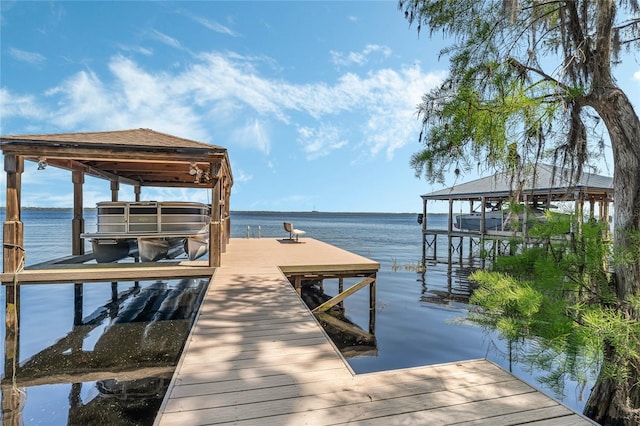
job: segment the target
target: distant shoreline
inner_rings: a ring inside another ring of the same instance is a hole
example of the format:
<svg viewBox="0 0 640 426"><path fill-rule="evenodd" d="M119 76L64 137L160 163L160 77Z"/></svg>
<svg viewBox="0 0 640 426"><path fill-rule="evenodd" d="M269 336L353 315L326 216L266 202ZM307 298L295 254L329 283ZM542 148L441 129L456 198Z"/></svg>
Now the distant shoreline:
<svg viewBox="0 0 640 426"><path fill-rule="evenodd" d="M308 215L317 214L329 214L352 215L377 215L381 214L390 215L416 215L419 213L411 212L343 212L335 211L337 212L323 211L256 211L232 210L231 213L244 214L310 214ZM72 211L74 208L64 207L22 207L23 211L29 210L34 211ZM96 210L96 207L85 207L84 210ZM448 213L428 213L431 215L445 215ZM5 211L7 207L0 207L0 211Z"/></svg>

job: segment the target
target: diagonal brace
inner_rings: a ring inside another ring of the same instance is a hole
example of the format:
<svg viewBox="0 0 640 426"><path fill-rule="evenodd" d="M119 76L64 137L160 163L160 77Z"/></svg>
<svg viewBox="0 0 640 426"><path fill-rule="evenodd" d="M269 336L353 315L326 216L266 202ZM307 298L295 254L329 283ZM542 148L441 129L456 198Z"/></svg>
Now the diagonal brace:
<svg viewBox="0 0 640 426"><path fill-rule="evenodd" d="M367 285L374 283L376 280L375 275L366 278L350 287L312 310L313 313L320 312L324 312L328 310L332 307L339 303L352 294L356 292Z"/></svg>

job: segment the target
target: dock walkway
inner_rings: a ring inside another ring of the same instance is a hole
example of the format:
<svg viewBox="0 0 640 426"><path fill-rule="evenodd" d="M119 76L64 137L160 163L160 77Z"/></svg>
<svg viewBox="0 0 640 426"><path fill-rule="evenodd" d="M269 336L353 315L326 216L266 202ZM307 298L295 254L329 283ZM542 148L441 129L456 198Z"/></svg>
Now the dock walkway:
<svg viewBox="0 0 640 426"><path fill-rule="evenodd" d="M376 262L306 237L299 244L273 239L232 239L211 282L173 378L155 422L157 426L221 424L255 425L406 424L490 424L494 426L526 423L533 425L588 425L592 422L538 391L489 361L478 360L399 370L355 375L298 295L282 271L363 270L377 271L380 266Z"/></svg>

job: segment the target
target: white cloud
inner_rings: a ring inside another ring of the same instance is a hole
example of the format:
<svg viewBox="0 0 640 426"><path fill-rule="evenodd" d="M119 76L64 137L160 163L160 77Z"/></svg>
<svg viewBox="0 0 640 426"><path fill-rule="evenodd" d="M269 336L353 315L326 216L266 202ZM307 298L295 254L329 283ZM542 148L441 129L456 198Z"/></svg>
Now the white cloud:
<svg viewBox="0 0 640 426"><path fill-rule="evenodd" d="M298 141L303 147L307 159L311 160L328 155L333 151L341 148L349 143L341 137L339 129L333 126L322 125L318 128L314 129L307 127L302 127L298 129Z"/></svg>
<svg viewBox="0 0 640 426"><path fill-rule="evenodd" d="M46 61L46 57L39 53L26 51L11 47L8 51L10 56L19 61L24 62L35 65L40 64Z"/></svg>
<svg viewBox="0 0 640 426"><path fill-rule="evenodd" d="M273 59L212 52L196 56L190 66L153 72L132 60L119 55L112 57L108 65L110 75L100 76L92 71L80 71L46 93L49 107L38 106L33 95L8 95L3 91L2 116L46 120L64 131L121 129L145 127L190 138L224 145L229 142L253 148L268 156L272 151L271 128L276 125L290 126L295 123L301 148L308 159L318 158L344 147L352 140L365 156L375 156L383 153L391 159L395 150L416 139L419 126L416 120L415 109L423 94L441 81L444 74L424 74L418 65L397 70L381 69L362 74L344 73L335 83L315 82L296 84L266 77L260 70L263 65L273 70ZM222 143L212 140L214 134L226 139ZM340 132L347 127L350 131L348 138Z"/></svg>
<svg viewBox="0 0 640 426"><path fill-rule="evenodd" d="M640 81L640 70L638 71L637 71L633 74L633 78L636 80Z"/></svg>
<svg viewBox="0 0 640 426"><path fill-rule="evenodd" d="M47 92L49 97L56 97L58 105L52 113L52 122L64 129L82 129L103 130L137 128L144 127L199 140L206 140L207 136L200 124L200 115L195 113L188 99L183 99L175 93L171 85L171 76L165 73L151 74L138 67L136 63L120 56L114 57L108 66L115 79L110 83L104 83L95 73L82 71L68 79L60 85Z"/></svg>
<svg viewBox="0 0 640 426"><path fill-rule="evenodd" d="M195 14L188 10L184 9L176 12L188 17L204 27L217 33L227 35L234 37L238 37L239 35L229 27L217 21L206 18ZM226 20L233 22L233 17Z"/></svg>
<svg viewBox="0 0 640 426"><path fill-rule="evenodd" d="M265 154L269 154L271 150L271 145L267 130L266 131L265 124L255 118L254 120L249 120L242 126L233 132L232 140L240 145L252 147L257 149Z"/></svg>
<svg viewBox="0 0 640 426"><path fill-rule="evenodd" d="M139 53L145 56L149 56L153 55L153 50L151 49L140 46L119 44L117 47L121 50L127 52Z"/></svg>
<svg viewBox="0 0 640 426"><path fill-rule="evenodd" d="M195 16L191 16L194 20L206 28L218 33L232 36L237 38L238 34L228 27L218 22L206 19L201 17Z"/></svg>
<svg viewBox="0 0 640 426"><path fill-rule="evenodd" d="M357 65L365 65L369 60L370 56L376 53L380 54L384 58L388 58L392 53L391 49L385 46L377 45L368 45L360 52L349 52L347 53L330 50L331 62L338 67L349 66L354 64Z"/></svg>
<svg viewBox="0 0 640 426"><path fill-rule="evenodd" d="M43 119L45 118L47 114L46 110L38 105L37 101L33 95L16 95L4 88L0 88L0 116L5 121L10 118L17 117L36 120ZM2 131L0 132L3 134L6 132Z"/></svg>
<svg viewBox="0 0 640 426"><path fill-rule="evenodd" d="M244 170L234 167L233 170L233 175L234 183L239 183L251 181L253 179L253 175L251 174L247 174Z"/></svg>
<svg viewBox="0 0 640 426"><path fill-rule="evenodd" d="M182 48L181 44L178 40L167 35L161 32L154 29L150 33L150 37L164 44L177 49L181 49Z"/></svg>

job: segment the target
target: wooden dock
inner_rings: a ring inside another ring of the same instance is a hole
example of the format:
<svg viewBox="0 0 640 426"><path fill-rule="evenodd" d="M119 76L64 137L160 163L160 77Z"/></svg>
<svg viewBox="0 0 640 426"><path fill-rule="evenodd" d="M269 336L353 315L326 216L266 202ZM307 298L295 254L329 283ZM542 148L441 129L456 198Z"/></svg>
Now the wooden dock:
<svg viewBox="0 0 640 426"><path fill-rule="evenodd" d="M283 271L302 273L378 271L379 266L376 262L306 237L299 244L273 239L232 239L212 280L156 420L155 425L188 425L223 424L255 425L404 424L474 424L509 425L525 423L535 425L588 425L592 422L538 391L489 361L477 360L416 368L355 375L293 288Z"/></svg>

